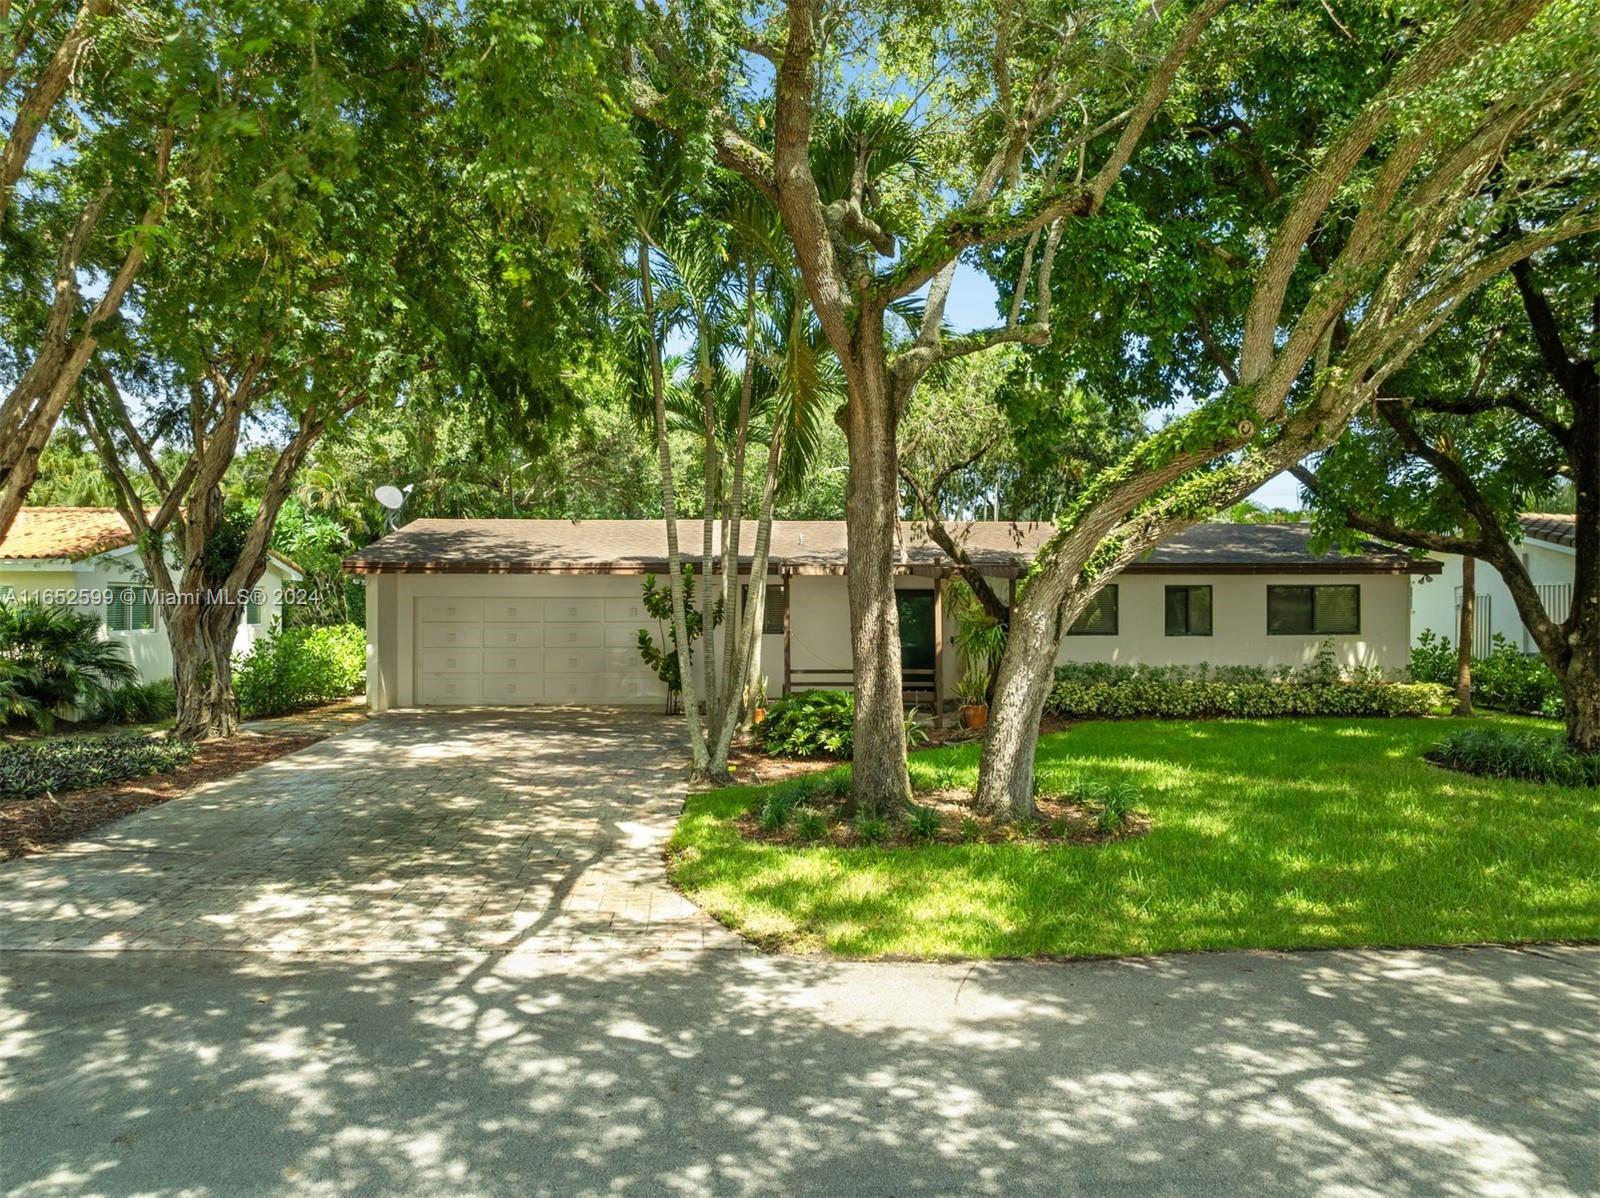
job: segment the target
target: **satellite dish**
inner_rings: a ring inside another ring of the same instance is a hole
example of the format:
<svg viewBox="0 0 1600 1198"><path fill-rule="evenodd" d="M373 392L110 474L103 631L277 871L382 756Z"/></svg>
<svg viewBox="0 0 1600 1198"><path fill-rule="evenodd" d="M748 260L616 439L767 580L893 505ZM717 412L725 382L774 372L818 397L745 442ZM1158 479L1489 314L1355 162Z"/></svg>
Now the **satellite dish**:
<svg viewBox="0 0 1600 1198"><path fill-rule="evenodd" d="M398 488L390 485L384 485L377 488L374 493L377 500L384 506L392 511L397 511L403 506L405 499L405 493Z"/></svg>

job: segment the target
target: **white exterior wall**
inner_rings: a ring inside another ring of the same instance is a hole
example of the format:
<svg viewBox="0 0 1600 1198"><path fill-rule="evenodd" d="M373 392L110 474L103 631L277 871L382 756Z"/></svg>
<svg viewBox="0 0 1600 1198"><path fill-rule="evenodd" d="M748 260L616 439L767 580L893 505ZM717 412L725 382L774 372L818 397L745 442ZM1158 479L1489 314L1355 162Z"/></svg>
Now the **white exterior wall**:
<svg viewBox="0 0 1600 1198"><path fill-rule="evenodd" d="M0 589L10 587L19 597L46 592L103 592L129 586L148 585L134 550L122 548L77 562L16 560L0 563ZM158 612L150 629L112 631L106 627L107 604L76 604L77 609L100 619L103 637L121 643L144 683L172 677L172 657L167 634ZM287 572L281 564L271 559L257 587L264 593L260 623L253 625L241 621L233 648L236 654L246 653L255 642L269 633L272 621L280 616Z"/></svg>
<svg viewBox="0 0 1600 1198"><path fill-rule="evenodd" d="M1246 665L1274 668L1310 664L1325 641L1332 640L1338 662L1346 668L1378 666L1388 672L1398 672L1409 666L1409 576L1341 573L1331 574L1154 574L1119 575L1119 615L1117 636L1065 636L1057 660L1121 664ZM1355 585L1360 587L1360 633L1348 635L1270 636L1267 631L1267 587L1277 585ZM1212 586L1213 632L1211 636L1165 636L1165 587L1169 585Z"/></svg>
<svg viewBox="0 0 1600 1198"><path fill-rule="evenodd" d="M1411 590L1411 629L1413 640L1427 629L1455 644L1458 639L1457 593L1462 581L1462 561L1458 555L1436 554L1430 556L1444 565L1441 575L1414 577ZM1536 651L1502 576L1494 567L1480 560L1475 569L1475 586L1480 612L1487 603L1489 637L1499 634L1528 654ZM1575 549L1529 538L1518 550L1534 585L1573 585L1575 574ZM1548 612L1553 620L1565 620L1567 612Z"/></svg>
<svg viewBox="0 0 1600 1198"><path fill-rule="evenodd" d="M1099 661L1129 664L1248 664L1270 668L1310 664L1325 640L1332 639L1340 663L1346 667L1375 666L1394 673L1407 667L1410 643L1409 577L1401 575L1321 574L1134 575L1119 577L1119 634L1065 637L1058 661ZM638 599L643 577L636 575L449 574L380 574L367 576L368 702L374 711L417 705L417 603L425 598L563 598L579 595L597 600ZM835 575L797 575L789 583L790 664L793 690L839 684L803 675L807 670L847 671L852 660L846 578ZM1355 585L1361 587L1361 632L1343 637L1267 635L1267 585ZM1163 588L1168 585L1210 585L1213 589L1213 634L1208 637L1166 637ZM782 694L784 682L784 639L778 633L763 635L761 668L769 697ZM951 699L962 667L954 643L956 625L946 607L942 631L944 695ZM897 580L899 589L931 590L932 579L908 575ZM651 706L664 702L664 692L647 697ZM772 575L768 584L782 587L783 579ZM1004 594L1006 579L994 581Z"/></svg>

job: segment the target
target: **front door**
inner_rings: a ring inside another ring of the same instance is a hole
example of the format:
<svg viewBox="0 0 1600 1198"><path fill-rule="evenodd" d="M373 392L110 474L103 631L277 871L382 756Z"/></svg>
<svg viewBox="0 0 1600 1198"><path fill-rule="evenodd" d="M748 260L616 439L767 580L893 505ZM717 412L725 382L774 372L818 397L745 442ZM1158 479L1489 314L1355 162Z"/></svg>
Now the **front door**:
<svg viewBox="0 0 1600 1198"><path fill-rule="evenodd" d="M932 590L897 591L898 619L903 671L921 670L931 673L935 665L934 596Z"/></svg>

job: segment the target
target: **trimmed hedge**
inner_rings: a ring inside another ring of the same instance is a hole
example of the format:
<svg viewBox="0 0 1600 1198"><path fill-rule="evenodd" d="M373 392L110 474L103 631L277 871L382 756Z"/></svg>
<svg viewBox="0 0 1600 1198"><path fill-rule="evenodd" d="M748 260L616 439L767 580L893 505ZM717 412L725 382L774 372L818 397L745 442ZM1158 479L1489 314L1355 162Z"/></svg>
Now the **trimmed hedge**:
<svg viewBox="0 0 1600 1198"><path fill-rule="evenodd" d="M1424 755L1435 763L1473 774L1493 777L1521 779L1570 786L1600 787L1600 755L1584 756L1570 752L1561 737L1539 732L1491 728L1458 728Z"/></svg>
<svg viewBox="0 0 1600 1198"><path fill-rule="evenodd" d="M1045 706L1054 715L1069 718L1195 718L1218 717L1257 718L1328 716L1354 717L1426 715L1449 699L1447 687L1430 683L1396 683L1383 681L1375 672L1364 671L1345 679L1323 662L1300 671L1280 671L1275 674L1253 667L1118 666L1093 663L1070 663L1057 667L1056 681Z"/></svg>
<svg viewBox="0 0 1600 1198"><path fill-rule="evenodd" d="M345 624L296 628L275 632L259 641L234 664L234 689L246 719L279 715L344 698L361 689L365 678L365 632L357 625Z"/></svg>
<svg viewBox="0 0 1600 1198"><path fill-rule="evenodd" d="M84 789L156 773L167 773L191 762L196 748L188 742L124 734L104 737L50 739L0 748L0 798L14 799Z"/></svg>

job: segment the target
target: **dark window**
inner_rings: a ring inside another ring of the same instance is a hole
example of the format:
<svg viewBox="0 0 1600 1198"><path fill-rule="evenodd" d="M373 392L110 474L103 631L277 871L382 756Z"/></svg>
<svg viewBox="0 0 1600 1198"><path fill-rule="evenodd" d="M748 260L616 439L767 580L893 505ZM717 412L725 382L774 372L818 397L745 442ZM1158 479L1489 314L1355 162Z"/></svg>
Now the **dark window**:
<svg viewBox="0 0 1600 1198"><path fill-rule="evenodd" d="M766 590L763 613L763 635L782 635L784 631L786 600L786 589L780 584L768 584ZM747 583L741 587L741 603L747 603L749 587Z"/></svg>
<svg viewBox="0 0 1600 1198"><path fill-rule="evenodd" d="M1267 600L1268 635L1314 635L1351 634L1360 632L1360 589L1358 585L1324 585L1320 586L1269 586Z"/></svg>
<svg viewBox="0 0 1600 1198"><path fill-rule="evenodd" d="M901 643L902 670L934 670L936 641L934 622L934 592L930 589L916 591L902 590L896 592L899 632Z"/></svg>
<svg viewBox="0 0 1600 1198"><path fill-rule="evenodd" d="M1100 635L1115 636L1118 632L1118 584L1110 584L1098 592L1068 631L1068 635Z"/></svg>
<svg viewBox="0 0 1600 1198"><path fill-rule="evenodd" d="M107 613L107 627L113 631L133 631L153 628L153 594L149 588L121 586L114 589Z"/></svg>
<svg viewBox="0 0 1600 1198"><path fill-rule="evenodd" d="M1207 585L1165 587L1165 631L1167 636L1212 636L1212 587Z"/></svg>

